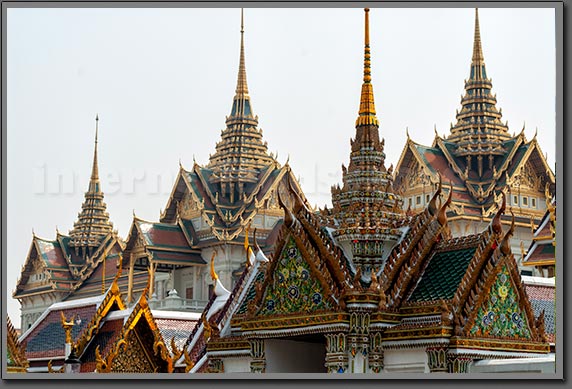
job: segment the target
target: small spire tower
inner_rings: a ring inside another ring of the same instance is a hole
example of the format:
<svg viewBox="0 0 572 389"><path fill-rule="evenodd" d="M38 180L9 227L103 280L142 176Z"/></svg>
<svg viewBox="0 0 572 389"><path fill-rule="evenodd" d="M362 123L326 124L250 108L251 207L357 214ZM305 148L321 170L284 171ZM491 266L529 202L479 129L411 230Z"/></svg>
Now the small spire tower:
<svg viewBox="0 0 572 389"><path fill-rule="evenodd" d="M96 126L94 152L92 170L88 190L85 194L85 199L81 211L78 215L78 220L74 223L74 227L70 232L70 247L75 247L76 253L84 259L88 256L92 255L93 251L100 245L100 239L112 232L113 228L113 224L109 221L109 215L106 211L106 205L104 201L104 195L101 189L98 172L97 145L98 147L98 123L99 119L96 114Z"/></svg>
<svg viewBox="0 0 572 389"><path fill-rule="evenodd" d="M221 201L228 201L232 203L237 199L241 197L247 183L256 183L261 169L276 161L268 154L267 145L262 139L262 131L258 129L258 117L253 114L247 82L245 62L244 35L244 25L243 10L241 10L241 35L239 68L237 80L237 84L230 115L226 119L226 128L222 131L221 140L216 146L216 151L210 158L208 166L213 172L209 182L220 185L219 189L222 196Z"/></svg>
<svg viewBox="0 0 572 389"><path fill-rule="evenodd" d="M461 110L456 113L456 124L450 128L451 133L446 141L456 144L455 156L466 157L467 169L477 171L480 177L483 173L483 156L487 155L489 162L489 168L492 169L495 157L504 155L506 151L502 143L511 139L507 125L502 123L502 110L498 110L496 106L496 95L491 94L492 86L491 80L487 77L480 32L478 7L475 11L475 24L473 50L469 79L465 81L465 93L461 100Z"/></svg>
<svg viewBox="0 0 572 389"><path fill-rule="evenodd" d="M348 168L343 167L343 187L332 186L333 215L337 229L334 234L346 252L352 259L355 267L361 267L364 275L373 268L378 269L384 264L390 249L402 234L396 227L400 221L402 199L392 189L392 174L385 167L384 140L380 141L379 132L379 122L376 115L371 74L371 59L369 33L369 9L365 8L365 29L364 66L359 113L356 123L356 136L351 142L350 162Z"/></svg>

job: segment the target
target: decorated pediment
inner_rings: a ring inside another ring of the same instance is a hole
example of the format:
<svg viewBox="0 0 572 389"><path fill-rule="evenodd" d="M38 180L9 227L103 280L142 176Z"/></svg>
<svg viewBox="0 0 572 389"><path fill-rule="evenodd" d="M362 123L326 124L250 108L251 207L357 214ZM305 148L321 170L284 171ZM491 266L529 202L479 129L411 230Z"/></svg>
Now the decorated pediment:
<svg viewBox="0 0 572 389"><path fill-rule="evenodd" d="M333 305L320 282L312 273L312 269L298 248L294 239L290 235L281 251L276 257L277 264L273 273L273 281L268 286L260 305L259 315L284 315L302 312L306 313L333 309Z"/></svg>
<svg viewBox="0 0 572 389"><path fill-rule="evenodd" d="M519 303L520 297L509 272L506 265L503 265L495 276L491 286L482 304L476 309L476 313L473 325L469 331L470 336L485 337L504 337L530 340L532 336L531 328L524 310Z"/></svg>

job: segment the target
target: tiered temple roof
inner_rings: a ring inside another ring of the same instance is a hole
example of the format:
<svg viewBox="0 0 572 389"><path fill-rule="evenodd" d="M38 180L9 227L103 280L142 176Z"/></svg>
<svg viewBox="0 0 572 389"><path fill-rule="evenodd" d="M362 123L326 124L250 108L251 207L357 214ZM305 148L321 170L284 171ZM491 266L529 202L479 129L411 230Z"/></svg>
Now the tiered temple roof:
<svg viewBox="0 0 572 389"><path fill-rule="evenodd" d="M446 139L456 146L454 154L460 157L477 156L485 154L502 156L506 153L504 142L511 139L507 124L501 122L503 111L496 108L496 95L491 94L492 82L487 76L482 46L477 8L475 12L475 25L473 53L469 80L465 80L465 94L461 100L462 110L456 114L457 123L451 127L451 133Z"/></svg>
<svg viewBox="0 0 572 389"><path fill-rule="evenodd" d="M102 294L110 284L118 265L118 259L123 248L123 244L109 219L99 179L97 152L99 119L96 115L96 129L93 162L91 176L84 203L72 230L67 236L56 230L56 239L52 240L37 237L34 233L30 250L13 295L17 299L33 298L36 294L56 294L55 300L82 298Z"/></svg>
<svg viewBox="0 0 572 389"><path fill-rule="evenodd" d="M485 67L477 8L475 12L475 30L469 78L465 82L465 92L461 99L461 110L456 113L456 125L451 124L450 134L446 137L440 137L435 129L435 137L432 146L419 145L407 135L407 141L397 165L394 183L395 189L409 199L411 208L424 204L420 197L425 197L436 185L440 173L445 181L453 183L453 200L449 212L452 219L489 220L497 210L498 191L510 192L509 205L513 208L518 225L529 223L531 218L538 221L543 213L539 206L521 202L520 196L542 199L546 184L552 194L555 189L555 178L536 139L527 140L523 129L519 134L512 136L508 133L508 124L502 122L502 110L496 108L496 96L492 92L492 84ZM505 225L511 221L505 216Z"/></svg>
<svg viewBox="0 0 572 389"><path fill-rule="evenodd" d="M78 220L74 223L74 227L69 233L70 238L69 247L73 247L77 256L81 250L81 257L85 261L86 257L91 255L100 244L102 239L113 232L113 225L109 219L109 215L106 211L106 205L104 201L104 195L102 191L99 179L97 154L98 132L98 125L99 119L96 115L96 128L94 152L92 170L88 189L85 195L85 200L82 205L82 209L78 216Z"/></svg>
<svg viewBox="0 0 572 389"><path fill-rule="evenodd" d="M249 183L256 183L259 179L259 172L270 164L274 163L274 159L268 154L266 142L262 142L262 130L257 129L258 123L258 117L253 114L247 83L244 46L244 24L241 9L241 32L240 57L237 84L230 115L226 119L226 128L221 133L222 140L216 144L216 152L210 156L210 161L207 166L212 172L208 182L220 186L220 195L228 198L230 203L234 203L234 197L240 198L246 189L244 186Z"/></svg>

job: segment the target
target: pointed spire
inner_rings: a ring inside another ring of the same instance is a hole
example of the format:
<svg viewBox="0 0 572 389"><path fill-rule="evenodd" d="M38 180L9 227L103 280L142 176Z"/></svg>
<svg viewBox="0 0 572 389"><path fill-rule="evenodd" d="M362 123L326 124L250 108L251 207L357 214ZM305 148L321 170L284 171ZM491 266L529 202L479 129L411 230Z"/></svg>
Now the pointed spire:
<svg viewBox="0 0 572 389"><path fill-rule="evenodd" d="M387 247L398 240L401 233L390 226L399 218L402 212L400 205L402 201L401 196L393 190L392 166L387 170L385 166L384 140L379 137L379 123L376 115L371 77L370 38L369 31L369 9L365 7L364 66L359 115L356 121L355 136L351 143L350 163L346 169L342 164L342 174L343 186L336 185L331 188L333 209L330 216L332 225L345 226L352 226L352 229L340 228L334 234L338 241L350 244L355 247L356 238L367 249L352 252L352 261L356 269L361 269L361 265L383 267L389 251L380 247ZM294 214L302 207L294 204ZM371 232L380 230L386 231L382 235Z"/></svg>
<svg viewBox="0 0 572 389"><path fill-rule="evenodd" d="M472 59L473 63L480 63L484 61L484 59L480 34L480 30L478 12L478 8L475 8L475 26L474 37L473 54Z"/></svg>
<svg viewBox="0 0 572 389"><path fill-rule="evenodd" d="M268 154L268 148L262 137L262 131L258 129L258 117L254 115L252 110L246 76L244 38L244 19L243 10L241 10L241 34L239 66L236 89L230 114L226 119L226 127L221 133L221 141L217 143L215 153L209 156L209 163L207 167L213 172L210 183L220 184L219 191L222 197L227 197L232 204L243 195L245 183L254 182L262 169L275 162L274 158Z"/></svg>
<svg viewBox="0 0 572 389"><path fill-rule="evenodd" d="M94 149L94 153L92 169L91 180L95 181L99 180L98 173L98 164L97 155L98 135L98 120L99 122L98 114L96 114L96 127L95 136Z"/></svg>
<svg viewBox="0 0 572 389"><path fill-rule="evenodd" d="M503 143L512 138L508 132L508 123L504 124L501 122L502 116L502 110L496 107L497 102L496 95L492 93L492 81L487 75L482 46L478 11L476 7L475 14L473 53L471 61L469 78L465 80L465 94L461 96L462 109L456 111L457 122L450 130L451 134L447 137L448 141L457 145L454 155L459 156L481 155L502 156L507 152Z"/></svg>
<svg viewBox="0 0 572 389"><path fill-rule="evenodd" d="M236 91L236 97L242 97L248 94L248 88L247 84L245 64L244 43L244 19L243 8L241 8L241 31L240 29L241 37L240 51L239 70Z"/></svg>
<svg viewBox="0 0 572 389"><path fill-rule="evenodd" d="M243 9L241 9L241 29L240 31L241 35L240 50L239 67L236 87L231 114L227 121L227 125L239 119L242 123L246 119L250 119L248 124L253 125L257 125L257 122L253 116L251 107L246 74L244 40L244 20Z"/></svg>
<svg viewBox="0 0 572 389"><path fill-rule="evenodd" d="M361 93L359 116L356 122L356 126L363 125L379 125L376 115L373 91L373 86L371 83L371 59L369 33L369 8L365 8L365 25L364 48L364 62L363 81Z"/></svg>

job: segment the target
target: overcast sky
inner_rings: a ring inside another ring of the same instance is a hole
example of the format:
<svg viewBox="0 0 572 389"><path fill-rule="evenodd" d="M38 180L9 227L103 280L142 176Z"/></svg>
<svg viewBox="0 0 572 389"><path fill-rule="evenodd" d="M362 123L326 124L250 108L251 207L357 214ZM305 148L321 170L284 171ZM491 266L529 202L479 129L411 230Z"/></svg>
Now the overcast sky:
<svg viewBox="0 0 572 389"><path fill-rule="evenodd" d="M31 243L33 229L38 236L54 240L57 226L64 234L71 229L81 207L91 171L96 112L99 116L99 171L108 211L121 237L126 238L134 211L142 219L156 220L166 204L180 163L191 170L194 157L199 164L207 163L230 111L238 69L240 32L240 9L13 9L7 12L7 99L8 313L15 325L19 326L19 303L11 297ZM330 205L330 186L341 181L341 163L347 164L358 110L363 66L363 9L354 8L337 9L246 9L244 13L247 79L253 107L268 146L282 164L288 159L311 204ZM474 30L474 9L403 9L373 8L370 13L372 76L381 137L385 138L386 166L396 165L406 140L405 127L415 142L431 146L435 127L440 135L447 135L463 92L463 80L469 76ZM553 168L555 158L555 13L553 9L479 9L484 57L504 120L508 120L510 132L520 132L526 122L525 134L530 139L538 127L538 139Z"/></svg>

